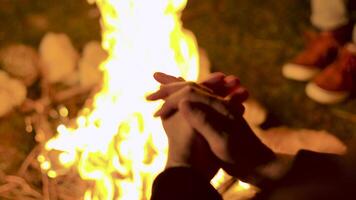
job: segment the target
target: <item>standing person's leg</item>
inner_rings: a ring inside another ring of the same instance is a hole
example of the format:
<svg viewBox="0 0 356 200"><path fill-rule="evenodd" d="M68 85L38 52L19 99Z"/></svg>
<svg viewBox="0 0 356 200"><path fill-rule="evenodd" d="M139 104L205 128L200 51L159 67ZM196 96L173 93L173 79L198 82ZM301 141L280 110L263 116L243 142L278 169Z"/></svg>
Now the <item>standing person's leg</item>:
<svg viewBox="0 0 356 200"><path fill-rule="evenodd" d="M342 26L347 24L349 20L348 18L348 14L345 0L311 0L311 23L317 28L323 31L331 31L336 29Z"/></svg>
<svg viewBox="0 0 356 200"><path fill-rule="evenodd" d="M314 100L320 103L327 104L331 104L338 103L344 100L356 91L356 25L354 25L352 40L340 49L339 54L337 58L333 63L328 66L309 83L306 88L306 92L309 97Z"/></svg>
<svg viewBox="0 0 356 200"><path fill-rule="evenodd" d="M352 34L353 25L350 21L348 11L350 10L346 7L349 5L349 2L353 2L355 0L311 0L311 24L323 32L331 32L338 41L338 42L342 44L350 41L352 37L351 32Z"/></svg>
<svg viewBox="0 0 356 200"><path fill-rule="evenodd" d="M283 66L282 71L284 76L290 79L302 81L308 81L317 75L323 69L335 60L338 50L343 44L351 40L352 27L349 22L346 4L346 0L311 0L311 22L320 32L314 35L312 39L310 39L306 45L305 49L300 52L296 57Z"/></svg>

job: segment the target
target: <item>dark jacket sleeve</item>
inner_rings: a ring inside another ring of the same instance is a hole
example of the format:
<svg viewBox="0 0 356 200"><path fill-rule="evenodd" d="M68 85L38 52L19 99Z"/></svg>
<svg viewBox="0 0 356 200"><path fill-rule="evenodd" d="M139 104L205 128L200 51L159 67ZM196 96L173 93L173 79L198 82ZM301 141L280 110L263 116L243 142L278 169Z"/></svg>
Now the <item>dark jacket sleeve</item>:
<svg viewBox="0 0 356 200"><path fill-rule="evenodd" d="M153 184L151 200L198 200L202 199L207 200L220 200L222 199L220 195L210 184L208 180L207 180L194 170L190 168L184 167L176 167L174 168L169 168L165 170L160 174L156 178Z"/></svg>
<svg viewBox="0 0 356 200"><path fill-rule="evenodd" d="M300 151L297 155L291 168L287 174L280 179L272 181L266 180L259 186L261 190L254 199L257 200L301 200L320 200L339 199L348 200L354 199L356 191L355 187L356 181L354 170L345 171L343 157L330 154L319 153L308 151ZM181 199L188 200L198 199L211 200L218 200L222 199L215 189L205 179L192 169L188 168L170 168L161 173L156 179L153 185L151 200L160 200L164 199L175 200Z"/></svg>
<svg viewBox="0 0 356 200"><path fill-rule="evenodd" d="M271 181L261 186L261 192L254 198L257 200L277 200L284 199L295 200L299 199L308 200L317 200L340 199L346 200L350 199L354 199L354 194L353 196L355 186L354 177L350 176L345 172L343 162L342 163L343 157L341 156L331 154L319 153L302 150L297 155L291 168L287 174L277 181Z"/></svg>

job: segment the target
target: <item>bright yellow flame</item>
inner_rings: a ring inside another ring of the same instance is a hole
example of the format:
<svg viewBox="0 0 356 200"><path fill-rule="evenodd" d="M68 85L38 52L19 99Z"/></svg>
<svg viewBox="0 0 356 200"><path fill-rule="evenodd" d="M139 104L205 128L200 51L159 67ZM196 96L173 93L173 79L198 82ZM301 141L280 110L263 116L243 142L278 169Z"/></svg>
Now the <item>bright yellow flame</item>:
<svg viewBox="0 0 356 200"><path fill-rule="evenodd" d="M57 160L65 168L76 167L82 179L95 182L95 187L87 190L83 196L84 200L97 199L103 200L122 199L132 200L139 199L149 199L151 186L156 175L164 168L167 152L167 142L159 119L154 119L152 115L160 103L148 103L145 99L146 94L157 89L159 85L151 78L154 72L159 71L183 77L188 80L196 80L198 73L198 52L197 45L194 35L183 28L180 19L181 12L185 6L188 0L95 0L101 13L102 37L102 45L109 55L107 60L102 63L100 67L104 75L102 89L93 98L92 104L82 109L73 126L61 125L57 127L58 135L46 143L44 155L48 155L52 151L59 152ZM54 177L66 170L55 170L44 165L43 170L48 171L48 176ZM61 116L67 116L68 112L65 107L59 111ZM48 162L45 158L38 157L42 164Z"/></svg>
<svg viewBox="0 0 356 200"><path fill-rule="evenodd" d="M231 176L227 174L224 170L220 169L211 181L210 180L211 185L215 187L215 188L219 188L219 186L220 186L225 182L223 181L228 180L232 177Z"/></svg>
<svg viewBox="0 0 356 200"><path fill-rule="evenodd" d="M64 106L61 106L59 109L59 113L61 117L67 117L69 113L68 109Z"/></svg>
<svg viewBox="0 0 356 200"><path fill-rule="evenodd" d="M239 181L239 185L241 189L242 187L242 190L247 190L251 188L251 185L242 181Z"/></svg>
<svg viewBox="0 0 356 200"><path fill-rule="evenodd" d="M64 166L69 167L75 162L76 158L76 154L73 154L73 152L63 152L59 154L59 159L60 163Z"/></svg>
<svg viewBox="0 0 356 200"><path fill-rule="evenodd" d="M38 162L43 163L46 159L43 155L39 155L37 158Z"/></svg>
<svg viewBox="0 0 356 200"><path fill-rule="evenodd" d="M51 167L51 165L49 161L46 161L41 163L41 168L44 170L49 170Z"/></svg>
<svg viewBox="0 0 356 200"><path fill-rule="evenodd" d="M57 176L57 172L56 172L53 170L49 170L47 174L48 176L48 177L52 178L56 178Z"/></svg>

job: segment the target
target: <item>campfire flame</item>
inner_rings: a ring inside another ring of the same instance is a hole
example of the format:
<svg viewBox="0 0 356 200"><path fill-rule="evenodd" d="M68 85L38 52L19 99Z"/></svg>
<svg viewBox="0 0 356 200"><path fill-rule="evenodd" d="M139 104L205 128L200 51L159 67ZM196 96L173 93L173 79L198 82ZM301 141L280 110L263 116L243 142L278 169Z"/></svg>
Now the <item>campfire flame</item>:
<svg viewBox="0 0 356 200"><path fill-rule="evenodd" d="M82 179L96 183L84 193L84 199L129 199L149 199L151 186L155 177L164 167L167 154L167 141L159 119L155 119L151 116L161 103L149 103L145 100L145 96L159 87L152 77L154 72L159 71L183 77L187 80L196 80L198 75L198 49L194 34L183 28L180 20L181 12L186 5L187 0L93 0L89 3L96 3L101 12L102 38L102 45L109 55L100 67L104 75L102 88L82 110L74 123L70 125L59 125L57 129L58 134L46 143L45 150L38 158L42 169L51 178L63 175L74 166ZM47 158L51 152L58 152L56 158L60 164L60 168Z"/></svg>

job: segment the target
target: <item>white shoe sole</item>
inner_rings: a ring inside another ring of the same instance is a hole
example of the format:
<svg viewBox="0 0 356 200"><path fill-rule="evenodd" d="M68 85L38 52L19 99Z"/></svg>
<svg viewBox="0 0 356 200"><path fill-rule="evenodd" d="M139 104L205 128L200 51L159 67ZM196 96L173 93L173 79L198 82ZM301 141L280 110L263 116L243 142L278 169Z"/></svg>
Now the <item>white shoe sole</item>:
<svg viewBox="0 0 356 200"><path fill-rule="evenodd" d="M300 81L308 81L310 80L321 71L321 70L316 67L313 68L309 67L304 67L306 66L290 63L286 63L282 68L282 72L283 76L289 79Z"/></svg>
<svg viewBox="0 0 356 200"><path fill-rule="evenodd" d="M346 91L332 91L326 90L320 87L314 83L312 82L311 82L307 84L306 89L306 93L308 97L317 102L323 104L334 104L339 103L346 99L349 95L350 93Z"/></svg>

